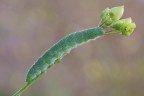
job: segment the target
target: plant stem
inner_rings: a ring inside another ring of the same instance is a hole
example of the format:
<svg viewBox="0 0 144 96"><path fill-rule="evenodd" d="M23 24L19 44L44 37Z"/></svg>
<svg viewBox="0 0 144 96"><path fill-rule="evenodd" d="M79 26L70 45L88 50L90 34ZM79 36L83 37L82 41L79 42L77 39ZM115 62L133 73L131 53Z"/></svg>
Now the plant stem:
<svg viewBox="0 0 144 96"><path fill-rule="evenodd" d="M118 34L122 33L116 30L111 30L113 31L106 32L105 35L112 34L117 34L120 33Z"/></svg>
<svg viewBox="0 0 144 96"><path fill-rule="evenodd" d="M28 83L18 91L13 95L11 96L20 96L22 92L23 93L31 84L28 84Z"/></svg>
<svg viewBox="0 0 144 96"><path fill-rule="evenodd" d="M23 87L14 94L11 96L19 96L29 87L37 80L39 76L43 75L43 73L41 74L35 78L32 82L28 83Z"/></svg>
<svg viewBox="0 0 144 96"><path fill-rule="evenodd" d="M100 20L99 27L103 27L103 24L108 20L106 16L105 19L102 23L102 19L101 22Z"/></svg>

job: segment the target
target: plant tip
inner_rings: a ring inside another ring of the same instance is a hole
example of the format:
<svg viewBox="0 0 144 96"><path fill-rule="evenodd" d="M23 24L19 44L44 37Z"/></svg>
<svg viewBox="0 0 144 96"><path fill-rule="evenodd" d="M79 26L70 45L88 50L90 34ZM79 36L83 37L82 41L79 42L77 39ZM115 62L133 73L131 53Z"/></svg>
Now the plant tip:
<svg viewBox="0 0 144 96"><path fill-rule="evenodd" d="M119 20L122 16L124 12L124 6L120 6L118 7L114 7L110 9L110 13L108 14L110 14L110 18L113 20Z"/></svg>

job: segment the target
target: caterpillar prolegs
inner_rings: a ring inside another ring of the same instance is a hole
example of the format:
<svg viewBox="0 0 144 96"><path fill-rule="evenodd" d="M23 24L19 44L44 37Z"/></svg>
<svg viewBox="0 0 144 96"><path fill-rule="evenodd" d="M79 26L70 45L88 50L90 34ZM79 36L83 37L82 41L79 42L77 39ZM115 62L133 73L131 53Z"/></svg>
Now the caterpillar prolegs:
<svg viewBox="0 0 144 96"><path fill-rule="evenodd" d="M88 41L93 40L104 35L105 33L105 32L102 28L98 27L96 28L92 28L80 31L81 32L76 32L67 36L63 39L61 40L48 50L47 51L43 56L39 58L33 66L32 66L27 75L26 81L27 83L31 83L36 78L43 73L51 66L55 64L56 62L60 60L74 48L78 46L87 42Z"/></svg>

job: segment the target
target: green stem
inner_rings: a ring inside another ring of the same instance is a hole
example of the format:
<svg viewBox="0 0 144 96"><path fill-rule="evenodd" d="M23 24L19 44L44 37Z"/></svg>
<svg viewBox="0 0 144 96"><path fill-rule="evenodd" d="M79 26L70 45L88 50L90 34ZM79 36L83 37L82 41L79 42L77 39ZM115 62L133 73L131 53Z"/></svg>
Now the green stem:
<svg viewBox="0 0 144 96"><path fill-rule="evenodd" d="M28 84L28 83L18 91L13 95L11 96L20 96L22 92L23 93L31 84Z"/></svg>
<svg viewBox="0 0 144 96"><path fill-rule="evenodd" d="M11 96L19 96L29 87L37 80L39 76L43 75L43 73L42 73L34 79L31 83L28 83L23 87L14 94Z"/></svg>
<svg viewBox="0 0 144 96"><path fill-rule="evenodd" d="M112 31L106 32L105 35L112 34L118 34L122 33L116 30L114 30Z"/></svg>
<svg viewBox="0 0 144 96"><path fill-rule="evenodd" d="M102 19L101 22L100 20L99 27L102 27L104 23L108 20L106 16L104 19L105 19L102 23Z"/></svg>

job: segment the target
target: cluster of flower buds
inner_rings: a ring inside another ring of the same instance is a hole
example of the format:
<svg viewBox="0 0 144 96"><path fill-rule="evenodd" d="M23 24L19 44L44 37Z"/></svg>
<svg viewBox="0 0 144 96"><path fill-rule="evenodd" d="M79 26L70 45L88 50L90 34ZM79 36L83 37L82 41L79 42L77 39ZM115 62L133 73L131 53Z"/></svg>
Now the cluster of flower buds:
<svg viewBox="0 0 144 96"><path fill-rule="evenodd" d="M125 19L121 19L120 21L121 16L122 17L124 10L124 6L119 6L121 7L117 7L111 8L112 9L107 8L104 10L102 12L100 16L101 17L101 21L100 26L103 27L109 27L115 29L117 31L118 31L123 35L127 36L131 35L131 34L134 30L136 27L135 23L133 23L131 18L130 17Z"/></svg>

